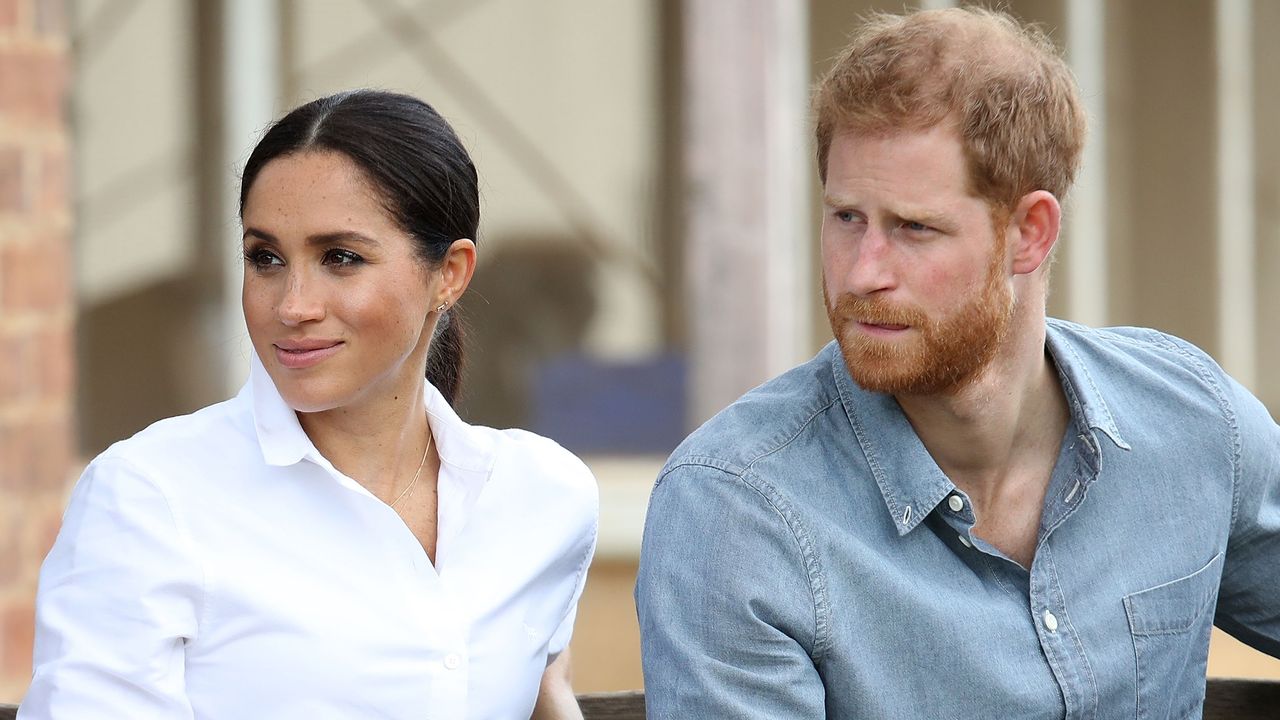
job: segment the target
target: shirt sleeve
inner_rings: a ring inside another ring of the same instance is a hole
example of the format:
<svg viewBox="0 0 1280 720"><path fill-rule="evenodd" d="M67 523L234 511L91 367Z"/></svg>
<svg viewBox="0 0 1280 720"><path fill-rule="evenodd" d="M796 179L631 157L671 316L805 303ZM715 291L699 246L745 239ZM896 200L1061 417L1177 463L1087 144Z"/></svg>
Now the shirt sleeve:
<svg viewBox="0 0 1280 720"><path fill-rule="evenodd" d="M1215 623L1236 638L1269 655L1280 657L1280 562L1280 429L1262 404L1241 386L1228 378L1228 392L1233 401L1235 418L1239 434L1237 491L1235 518L1227 549Z"/></svg>
<svg viewBox="0 0 1280 720"><path fill-rule="evenodd" d="M815 598L798 535L786 521L778 501L731 473L699 464L674 467L656 484L647 513L636 591L647 707L650 718L825 718L825 691L813 659L818 640Z"/></svg>
<svg viewBox="0 0 1280 720"><path fill-rule="evenodd" d="M547 665L551 665L569 644L576 618L577 607L584 589L588 572L588 568L596 546L596 524L593 523L589 548L586 553L576 586L565 616L552 635L548 645Z"/></svg>
<svg viewBox="0 0 1280 720"><path fill-rule="evenodd" d="M74 490L56 542L42 567L37 597L33 680L18 712L21 720L58 720L79 718L164 719L193 718L193 712L184 692L184 642L196 638L203 581L201 573L167 499L153 481L121 458L99 458L87 469Z"/></svg>

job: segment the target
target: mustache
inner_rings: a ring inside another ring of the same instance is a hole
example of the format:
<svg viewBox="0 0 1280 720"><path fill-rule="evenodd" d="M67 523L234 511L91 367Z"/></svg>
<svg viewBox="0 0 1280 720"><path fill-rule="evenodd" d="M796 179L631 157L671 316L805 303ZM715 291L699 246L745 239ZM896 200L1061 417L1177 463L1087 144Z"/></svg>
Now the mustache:
<svg viewBox="0 0 1280 720"><path fill-rule="evenodd" d="M901 325L917 327L927 324L927 317L919 308L902 305L895 305L877 297L866 297L844 292L837 299L831 313L842 319L868 324L883 325Z"/></svg>

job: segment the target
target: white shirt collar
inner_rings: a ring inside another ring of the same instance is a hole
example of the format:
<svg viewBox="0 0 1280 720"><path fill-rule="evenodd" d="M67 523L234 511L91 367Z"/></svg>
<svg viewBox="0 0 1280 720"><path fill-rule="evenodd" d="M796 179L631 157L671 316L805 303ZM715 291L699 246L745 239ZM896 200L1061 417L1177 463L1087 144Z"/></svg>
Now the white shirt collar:
<svg viewBox="0 0 1280 720"><path fill-rule="evenodd" d="M248 394L259 445L266 464L274 466L289 466L308 458L318 463L322 457L302 428L295 412L283 399L256 353L252 353L250 376L240 395ZM487 481L492 472L496 456L496 447L494 438L463 421L444 397L429 381L424 386L424 398L440 461L466 480L482 482Z"/></svg>

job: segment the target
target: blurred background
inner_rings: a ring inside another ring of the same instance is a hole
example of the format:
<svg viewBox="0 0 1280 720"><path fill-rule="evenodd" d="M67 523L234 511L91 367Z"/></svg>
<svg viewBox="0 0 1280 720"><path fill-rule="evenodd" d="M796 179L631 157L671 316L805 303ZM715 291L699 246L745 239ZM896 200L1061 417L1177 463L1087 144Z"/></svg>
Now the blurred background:
<svg viewBox="0 0 1280 720"><path fill-rule="evenodd" d="M267 123L301 102L345 88L369 86L409 92L430 101L454 125L473 153L482 181L481 267L460 309L471 327L463 416L478 424L525 427L552 437L587 460L601 482L601 537L572 645L579 691L640 688L638 638L631 592L648 490L665 457L685 434L748 388L810 356L830 338L816 280L818 201L807 100L810 88L866 10L902 10L903 2L856 0L0 0L0 702L20 699L29 677L35 579L73 481L90 457L155 420L225 399L244 381L250 349L238 306L241 269L235 202L239 169ZM1050 313L1094 325L1135 323L1173 332L1205 348L1277 413L1280 408L1280 284L1280 134L1280 45L1265 41L1280 29L1280 3L1263 0L1012 0L1000 4L1051 31L1081 80L1093 125L1083 175L1068 205ZM1210 673L1280 678L1280 664L1215 635Z"/></svg>

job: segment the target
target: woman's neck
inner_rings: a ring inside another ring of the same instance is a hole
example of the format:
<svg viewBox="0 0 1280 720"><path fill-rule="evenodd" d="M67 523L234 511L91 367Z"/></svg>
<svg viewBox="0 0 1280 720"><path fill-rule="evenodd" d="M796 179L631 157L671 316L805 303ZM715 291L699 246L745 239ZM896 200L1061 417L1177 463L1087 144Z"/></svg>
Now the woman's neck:
<svg viewBox="0 0 1280 720"><path fill-rule="evenodd" d="M421 465L429 434L423 387L425 380L419 379L416 389L409 388L382 398L365 400L322 412L298 413L299 422L318 451L340 471L383 499L394 497Z"/></svg>

